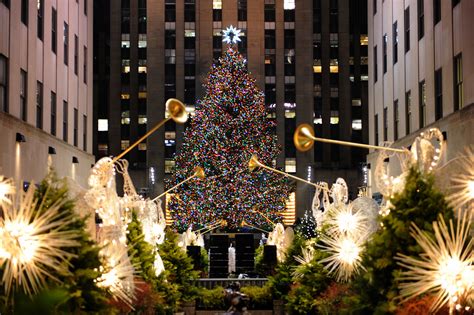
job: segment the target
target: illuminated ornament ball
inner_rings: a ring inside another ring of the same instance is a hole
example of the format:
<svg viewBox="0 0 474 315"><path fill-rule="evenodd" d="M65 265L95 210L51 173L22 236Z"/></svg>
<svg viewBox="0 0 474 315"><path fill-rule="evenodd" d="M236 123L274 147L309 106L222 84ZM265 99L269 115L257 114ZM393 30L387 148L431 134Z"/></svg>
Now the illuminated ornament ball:
<svg viewBox="0 0 474 315"><path fill-rule="evenodd" d="M241 41L240 37L242 34L240 30L241 29L234 28L232 25L228 27L223 31L223 42L227 43L228 44L235 44Z"/></svg>

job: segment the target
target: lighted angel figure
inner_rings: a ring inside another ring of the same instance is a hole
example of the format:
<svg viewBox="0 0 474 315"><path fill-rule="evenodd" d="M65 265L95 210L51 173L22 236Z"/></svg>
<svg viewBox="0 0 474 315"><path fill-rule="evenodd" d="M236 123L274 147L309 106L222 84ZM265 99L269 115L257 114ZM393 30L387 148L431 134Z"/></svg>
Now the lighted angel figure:
<svg viewBox="0 0 474 315"><path fill-rule="evenodd" d="M277 248L277 258L280 262L285 260L287 251L293 241L294 237L294 233L293 228L289 227L285 229L282 223L277 223L275 226L273 231L269 233L267 244L270 245L275 245Z"/></svg>

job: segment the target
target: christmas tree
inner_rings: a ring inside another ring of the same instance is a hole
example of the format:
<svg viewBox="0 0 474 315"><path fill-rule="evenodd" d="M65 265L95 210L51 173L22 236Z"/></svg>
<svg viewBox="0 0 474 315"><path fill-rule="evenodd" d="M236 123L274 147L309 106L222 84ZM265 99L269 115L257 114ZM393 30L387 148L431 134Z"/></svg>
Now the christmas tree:
<svg viewBox="0 0 474 315"><path fill-rule="evenodd" d="M248 73L245 59L235 50L229 47L217 64L213 65L207 79L205 96L196 105L196 113L184 134L184 141L180 153L175 157L176 169L169 186L177 184L192 175L195 167L200 166L205 170L206 178L190 181L180 187L171 198L169 205L176 229L183 230L191 225L195 227L225 219L229 229L236 229L244 221L256 226L263 227L269 224L265 216L274 222L279 220L289 194L290 188L286 177L264 170L250 172L247 164L254 153L263 164L272 165L279 151L274 133L274 123L268 119L264 104L264 95L257 87L255 81Z"/></svg>
<svg viewBox="0 0 474 315"><path fill-rule="evenodd" d="M432 174L425 174L412 167L407 175L405 189L400 193L393 196L390 201L392 205L389 214L381 219L382 230L374 235L367 245L363 260L363 264L367 271L356 278L353 284L354 291L358 293L350 307L357 307L365 313L385 314L395 312L398 302L396 298L399 294L397 277L402 269L394 258L398 253L415 257L421 253L421 248L410 234L410 227L413 222L428 234L433 235L432 222L438 219L438 215L442 215L447 222L454 214L443 196L434 185L434 178Z"/></svg>

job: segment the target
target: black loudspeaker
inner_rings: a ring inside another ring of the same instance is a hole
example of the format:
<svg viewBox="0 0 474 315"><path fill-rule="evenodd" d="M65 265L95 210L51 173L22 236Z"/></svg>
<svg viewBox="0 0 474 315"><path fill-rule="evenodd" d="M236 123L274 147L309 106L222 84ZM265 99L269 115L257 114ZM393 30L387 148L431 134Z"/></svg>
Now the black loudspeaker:
<svg viewBox="0 0 474 315"><path fill-rule="evenodd" d="M254 240L254 234L236 234L235 238L236 246L236 274L244 273L248 274L254 272L254 257L255 253Z"/></svg>
<svg viewBox="0 0 474 315"><path fill-rule="evenodd" d="M192 259L195 271L196 270L198 270L202 268L201 263L201 247L199 246L187 246L187 255Z"/></svg>
<svg viewBox="0 0 474 315"><path fill-rule="evenodd" d="M227 278L228 272L228 255L229 239L227 235L211 235L210 240L210 246L209 251L210 253L209 258L210 262L209 269L209 277L214 278Z"/></svg>
<svg viewBox="0 0 474 315"><path fill-rule="evenodd" d="M265 245L264 248L263 259L264 263L270 266L273 266L277 264L277 246L275 245Z"/></svg>

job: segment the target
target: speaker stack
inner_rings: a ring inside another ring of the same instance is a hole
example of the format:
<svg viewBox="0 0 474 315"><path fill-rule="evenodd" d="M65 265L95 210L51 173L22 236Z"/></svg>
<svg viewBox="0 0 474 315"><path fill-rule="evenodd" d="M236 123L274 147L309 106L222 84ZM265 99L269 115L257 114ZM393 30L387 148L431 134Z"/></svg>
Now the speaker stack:
<svg viewBox="0 0 474 315"><path fill-rule="evenodd" d="M227 235L211 234L210 239L210 253L209 258L210 262L209 271L209 278L227 278L228 274L228 255L229 239Z"/></svg>
<svg viewBox="0 0 474 315"><path fill-rule="evenodd" d="M203 266L201 266L201 247L199 246L187 246L187 255L192 259L194 267L194 270L198 270L202 269Z"/></svg>
<svg viewBox="0 0 474 315"><path fill-rule="evenodd" d="M250 274L254 273L254 257L255 253L254 234L235 234L236 252L236 273L239 274L245 273L246 274Z"/></svg>

